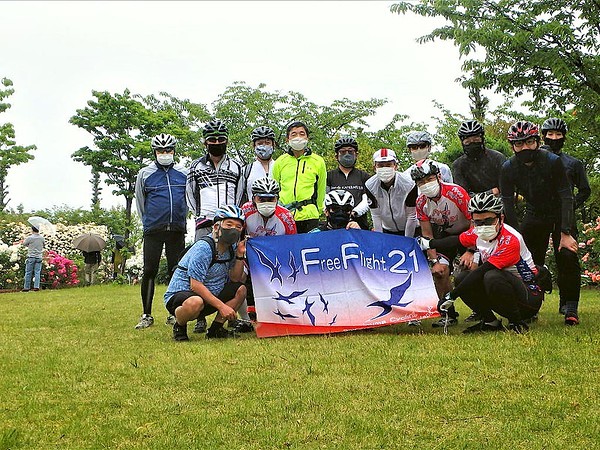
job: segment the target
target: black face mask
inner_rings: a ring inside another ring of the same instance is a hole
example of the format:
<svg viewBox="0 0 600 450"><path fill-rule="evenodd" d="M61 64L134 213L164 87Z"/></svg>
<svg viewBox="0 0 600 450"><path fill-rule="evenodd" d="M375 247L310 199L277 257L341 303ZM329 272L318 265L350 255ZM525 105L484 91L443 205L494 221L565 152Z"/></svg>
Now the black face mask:
<svg viewBox="0 0 600 450"><path fill-rule="evenodd" d="M463 144L463 150L466 155L470 158L478 159L483 153L484 151L484 146L483 142L475 142L473 143L467 144Z"/></svg>
<svg viewBox="0 0 600 450"><path fill-rule="evenodd" d="M224 155L226 151L227 143L225 142L226 143L214 144L209 144L207 145L208 151L212 156L220 156Z"/></svg>
<svg viewBox="0 0 600 450"><path fill-rule="evenodd" d="M515 155L518 161L524 164L529 163L533 161L537 152L537 150L525 149L517 153L515 153Z"/></svg>
<svg viewBox="0 0 600 450"><path fill-rule="evenodd" d="M350 214L342 210L337 211L329 213L328 221L332 228L336 229L345 228L350 220Z"/></svg>
<svg viewBox="0 0 600 450"><path fill-rule="evenodd" d="M544 143L548 146L553 153L558 154L562 151L563 146L564 146L565 139L564 137L559 139L554 139L546 138L544 139Z"/></svg>

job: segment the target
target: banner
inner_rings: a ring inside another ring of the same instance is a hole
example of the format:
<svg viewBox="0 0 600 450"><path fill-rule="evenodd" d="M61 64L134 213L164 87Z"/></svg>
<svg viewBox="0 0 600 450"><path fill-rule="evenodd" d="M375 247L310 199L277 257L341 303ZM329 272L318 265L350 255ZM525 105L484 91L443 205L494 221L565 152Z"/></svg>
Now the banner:
<svg viewBox="0 0 600 450"><path fill-rule="evenodd" d="M247 255L256 305L257 321L256 331L258 337L331 333L390 325L415 319L426 319L439 316L436 308L438 300L427 260L414 239L364 230L334 230L305 234L249 238L247 242Z"/></svg>

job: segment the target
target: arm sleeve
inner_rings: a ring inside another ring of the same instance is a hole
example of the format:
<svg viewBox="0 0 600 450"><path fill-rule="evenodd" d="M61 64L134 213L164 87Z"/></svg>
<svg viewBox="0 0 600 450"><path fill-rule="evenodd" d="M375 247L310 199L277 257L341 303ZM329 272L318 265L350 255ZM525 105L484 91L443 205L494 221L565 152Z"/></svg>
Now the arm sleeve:
<svg viewBox="0 0 600 450"><path fill-rule="evenodd" d="M430 248L434 249L439 248L453 248L455 247L462 251L466 250L464 246L461 242L459 238L460 235L453 235L442 238L438 239L430 239L429 244Z"/></svg>
<svg viewBox="0 0 600 450"><path fill-rule="evenodd" d="M566 174L566 170L562 161L560 158L556 158L552 167L553 177L556 183L556 187L558 195L561 201L561 232L569 233L574 223L573 197L571 187Z"/></svg>
<svg viewBox="0 0 600 450"><path fill-rule="evenodd" d="M406 213L407 219L405 229L405 237L414 237L415 231L418 224L415 207L406 207Z"/></svg>
<svg viewBox="0 0 600 450"><path fill-rule="evenodd" d="M458 160L458 159L453 163L452 170L454 178L454 184L456 184L462 187L466 190L468 190L468 183L459 164L457 164Z"/></svg>
<svg viewBox="0 0 600 450"><path fill-rule="evenodd" d="M582 163L578 161L576 165L575 176L574 184L577 189L577 193L574 199L574 205L575 209L580 208L584 203L591 195L591 189L588 178Z"/></svg>
<svg viewBox="0 0 600 450"><path fill-rule="evenodd" d="M145 210L144 208L145 204L144 185L143 174L141 170L136 177L135 190L134 194L136 203L136 208L141 221Z"/></svg>
<svg viewBox="0 0 600 450"><path fill-rule="evenodd" d="M187 176L186 185L186 201L189 208L193 215L197 216L199 209L199 205L196 204L195 191L196 193L196 179L195 181L193 166L189 172Z"/></svg>
<svg viewBox="0 0 600 450"><path fill-rule="evenodd" d="M324 203L324 199L326 190L327 174L325 163L322 158L320 161L320 166L318 171L317 190L317 208L319 213L323 207Z"/></svg>
<svg viewBox="0 0 600 450"><path fill-rule="evenodd" d="M365 214L369 209L368 200L366 193L363 193L362 198L360 203L354 207L353 211L355 211L357 216L361 216Z"/></svg>
<svg viewBox="0 0 600 450"><path fill-rule="evenodd" d="M510 160L507 160L502 166L500 178L500 187L501 195L504 207L505 221L507 224L518 230L518 222L515 207L515 190L514 181L511 174L511 167Z"/></svg>

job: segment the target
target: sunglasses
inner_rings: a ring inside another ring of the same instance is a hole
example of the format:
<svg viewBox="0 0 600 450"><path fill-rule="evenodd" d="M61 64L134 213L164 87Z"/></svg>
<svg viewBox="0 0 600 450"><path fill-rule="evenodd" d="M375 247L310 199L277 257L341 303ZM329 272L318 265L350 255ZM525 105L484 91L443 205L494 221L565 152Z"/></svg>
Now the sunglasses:
<svg viewBox="0 0 600 450"><path fill-rule="evenodd" d="M276 201L276 197L274 196L256 196L256 200L258 203L269 202L274 202Z"/></svg>
<svg viewBox="0 0 600 450"><path fill-rule="evenodd" d="M409 150L425 149L426 148L430 146L430 144L428 143L420 143L418 144L410 144L407 146Z"/></svg>
<svg viewBox="0 0 600 450"><path fill-rule="evenodd" d="M353 208L349 205L340 206L336 205L333 205L328 207L328 210L332 213L342 212L349 213L351 212Z"/></svg>
<svg viewBox="0 0 600 450"><path fill-rule="evenodd" d="M473 222L475 226L486 226L495 225L497 222L498 218L496 217L489 217L489 218L478 220L473 219L472 222Z"/></svg>
<svg viewBox="0 0 600 450"><path fill-rule="evenodd" d="M223 143L227 141L227 137L223 136L214 136L212 137L207 137L206 139L206 143L213 144Z"/></svg>
<svg viewBox="0 0 600 450"><path fill-rule="evenodd" d="M174 148L172 147L168 147L170 148L156 148L155 151L156 153L161 154L168 153L172 153L174 152Z"/></svg>

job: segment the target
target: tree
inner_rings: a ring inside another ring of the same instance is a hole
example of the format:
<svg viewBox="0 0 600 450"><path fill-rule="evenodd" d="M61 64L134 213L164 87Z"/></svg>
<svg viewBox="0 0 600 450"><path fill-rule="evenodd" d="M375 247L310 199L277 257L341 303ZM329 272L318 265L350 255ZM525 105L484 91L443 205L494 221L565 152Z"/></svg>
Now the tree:
<svg viewBox="0 0 600 450"><path fill-rule="evenodd" d="M586 142L598 154L600 129L600 3L596 0L559 0L551 2L544 0L419 0L415 1L402 1L391 6L391 12L402 14L410 12L426 17L442 17L448 23L417 39L420 43L433 41L437 39L453 41L464 59L463 69L471 75L468 82L480 88L495 88L496 92L518 96L528 94L532 99L523 103L547 117L548 108L563 113L573 109L578 113L572 120L580 123L576 127L583 129L587 137Z"/></svg>
<svg viewBox="0 0 600 450"><path fill-rule="evenodd" d="M10 200L8 197L8 185L5 183L10 167L25 163L35 157L29 153L37 148L35 145L24 146L16 146L14 126L10 123L0 124L0 211L5 210ZM12 106L8 103L3 100L14 93L13 84L11 80L7 78L3 78L0 82L5 89L0 89L0 113L4 112Z"/></svg>

